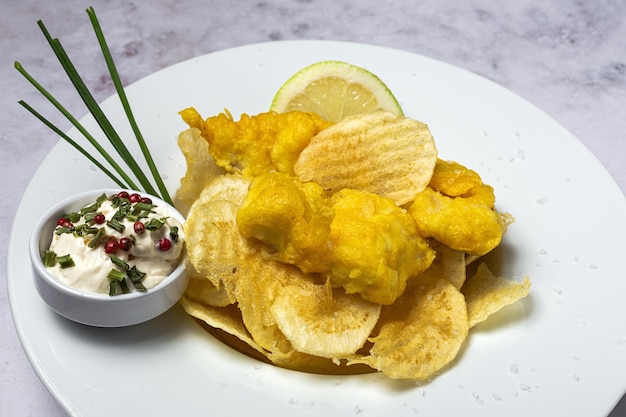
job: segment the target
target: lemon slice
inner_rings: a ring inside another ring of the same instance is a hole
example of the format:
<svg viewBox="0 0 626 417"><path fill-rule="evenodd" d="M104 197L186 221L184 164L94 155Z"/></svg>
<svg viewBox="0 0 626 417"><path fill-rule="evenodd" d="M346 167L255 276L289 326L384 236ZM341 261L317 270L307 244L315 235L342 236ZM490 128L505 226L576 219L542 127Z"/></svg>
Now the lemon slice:
<svg viewBox="0 0 626 417"><path fill-rule="evenodd" d="M322 61L308 66L299 71L285 82L280 88L273 99L270 110L278 112L284 112L297 110L316 113L326 120L336 122L347 116L370 113L377 110L385 110L398 115L403 115L401 107L387 86L375 75L369 71L354 65L339 61Z"/></svg>

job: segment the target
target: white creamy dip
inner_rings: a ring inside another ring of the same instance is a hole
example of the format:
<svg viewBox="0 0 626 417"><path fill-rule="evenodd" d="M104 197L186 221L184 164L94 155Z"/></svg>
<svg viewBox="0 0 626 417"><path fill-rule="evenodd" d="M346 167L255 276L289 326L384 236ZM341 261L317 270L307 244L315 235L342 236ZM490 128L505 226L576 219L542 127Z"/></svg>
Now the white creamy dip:
<svg viewBox="0 0 626 417"><path fill-rule="evenodd" d="M59 257L69 254L75 266L63 267L58 263L47 268L53 275L66 284L80 290L99 293L110 293L111 283L110 272L113 268L123 274L127 271L112 262L111 254L145 275L141 279L141 285L147 289L154 287L169 275L179 262L184 244L183 232L181 223L173 217L173 212L168 206L153 205L148 212L140 209L141 218L137 219L132 214L118 220L123 231L116 230L108 224L120 207L115 207L110 197L103 201L95 212L104 216L99 218L100 224L93 220L86 221L84 216L72 223L69 231L60 224L55 229L49 249ZM147 226L143 232L136 233L134 225L137 221L147 225L151 222L164 222L158 230L151 230ZM103 228L102 237L92 249L89 245L96 235L93 230ZM83 236L75 232L86 225L92 228L92 232ZM129 291L136 291L135 286L127 275L124 280ZM132 243L128 248L121 247L120 242L124 238L130 239ZM116 293L124 292L118 281ZM107 251L106 241L118 242L110 245ZM129 207L133 208L137 206L131 203Z"/></svg>

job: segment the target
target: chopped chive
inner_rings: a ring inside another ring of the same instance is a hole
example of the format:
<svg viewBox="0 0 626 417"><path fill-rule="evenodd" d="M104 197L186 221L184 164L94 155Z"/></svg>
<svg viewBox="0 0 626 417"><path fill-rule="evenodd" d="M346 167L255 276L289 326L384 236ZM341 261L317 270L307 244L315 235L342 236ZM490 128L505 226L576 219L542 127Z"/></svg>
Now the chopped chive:
<svg viewBox="0 0 626 417"><path fill-rule="evenodd" d="M114 208L115 207L128 206L131 204L129 199L127 198L123 198L116 195L111 198L111 202Z"/></svg>
<svg viewBox="0 0 626 417"><path fill-rule="evenodd" d="M116 211L112 217L113 219L120 220L124 219L128 214L130 212L130 208L129 207L124 205L125 206L119 206L117 211Z"/></svg>
<svg viewBox="0 0 626 417"><path fill-rule="evenodd" d="M91 213L95 212L99 209L101 204L96 201L88 206L85 207L80 210L80 215L84 215L87 213Z"/></svg>
<svg viewBox="0 0 626 417"><path fill-rule="evenodd" d="M43 259L43 263L45 267L52 267L56 265L57 259L57 255L54 251L50 250L46 250L44 253Z"/></svg>
<svg viewBox="0 0 626 417"><path fill-rule="evenodd" d="M129 271L130 267L127 263L115 255L114 254L110 254L109 256L113 264L121 268L125 271Z"/></svg>
<svg viewBox="0 0 626 417"><path fill-rule="evenodd" d="M81 217L81 214L76 212L72 212L64 215L63 217L70 221L70 222L75 223L79 221Z"/></svg>
<svg viewBox="0 0 626 417"><path fill-rule="evenodd" d="M117 281L115 280L111 280L109 284L109 296L113 296L116 295L117 289ZM121 282L123 282L122 280Z"/></svg>
<svg viewBox="0 0 626 417"><path fill-rule="evenodd" d="M58 227L55 229L55 233L58 235L60 235L65 233L69 233L73 231L73 228L67 227Z"/></svg>
<svg viewBox="0 0 626 417"><path fill-rule="evenodd" d="M96 202L100 205L109 199L106 193L102 193L96 200Z"/></svg>
<svg viewBox="0 0 626 417"><path fill-rule="evenodd" d="M82 237L93 234L97 234L98 232L98 228L94 228L85 223L80 225L75 228L74 233L75 236Z"/></svg>
<svg viewBox="0 0 626 417"><path fill-rule="evenodd" d="M144 286L141 281L142 281L146 274L140 271L135 267L137 266L132 266L128 272L128 275L131 281L135 287L138 291L145 291L147 290Z"/></svg>
<svg viewBox="0 0 626 417"><path fill-rule="evenodd" d="M97 211L91 211L93 212L86 213L83 217L85 222L88 223L94 221L95 217L98 213Z"/></svg>
<svg viewBox="0 0 626 417"><path fill-rule="evenodd" d="M122 293L125 294L129 292L131 292L130 291L127 284L126 280L120 280L119 283L121 290Z"/></svg>
<svg viewBox="0 0 626 417"><path fill-rule="evenodd" d="M173 242L177 242L178 240L178 227L176 226L172 226L170 229L170 235L171 239Z"/></svg>
<svg viewBox="0 0 626 417"><path fill-rule="evenodd" d="M138 220L148 218L151 212L147 211L142 211L136 215Z"/></svg>
<svg viewBox="0 0 626 417"><path fill-rule="evenodd" d="M153 204L143 203L139 202L134 205L134 211L150 211L157 206Z"/></svg>
<svg viewBox="0 0 626 417"><path fill-rule="evenodd" d="M164 219L153 218L146 222L145 225L146 230L152 231L156 231L160 229L164 224Z"/></svg>
<svg viewBox="0 0 626 417"><path fill-rule="evenodd" d="M106 225L112 228L118 232L121 233L124 231L125 227L118 219L114 218L112 218L106 222Z"/></svg>
<svg viewBox="0 0 626 417"><path fill-rule="evenodd" d="M117 270L118 269L112 268L107 275L107 278L112 279L110 280L120 281L124 280L125 276L126 276L125 272Z"/></svg>
<svg viewBox="0 0 626 417"><path fill-rule="evenodd" d="M101 242L105 235L105 231L104 227L100 227L93 238L87 245L90 248L96 248Z"/></svg>
<svg viewBox="0 0 626 417"><path fill-rule="evenodd" d="M69 254L66 255L57 257L57 261L62 269L63 269L75 266L75 264L73 260Z"/></svg>

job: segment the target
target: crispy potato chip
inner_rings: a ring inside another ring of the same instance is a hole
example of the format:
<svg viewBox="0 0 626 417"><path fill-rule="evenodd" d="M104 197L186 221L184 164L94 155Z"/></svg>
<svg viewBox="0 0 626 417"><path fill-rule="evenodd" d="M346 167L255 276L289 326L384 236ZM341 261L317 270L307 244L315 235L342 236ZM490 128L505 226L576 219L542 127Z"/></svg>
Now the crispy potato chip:
<svg viewBox="0 0 626 417"><path fill-rule="evenodd" d="M234 302L231 298L223 285L217 287L209 279L193 273L192 272L185 293L185 294L190 300L202 303L210 306L219 307L224 307Z"/></svg>
<svg viewBox="0 0 626 417"><path fill-rule="evenodd" d="M208 183L202 190L196 201L196 204L221 200L227 201L239 206L241 205L247 194L249 185L249 180L238 174L227 174L218 177Z"/></svg>
<svg viewBox="0 0 626 417"><path fill-rule="evenodd" d="M307 280L306 275L293 266L283 264L273 259L264 259L261 255L248 257L241 266L236 283L235 295L242 317L244 324L256 342L266 350L273 353L287 353L294 349L278 327L270 309L282 288L300 279Z"/></svg>
<svg viewBox="0 0 626 417"><path fill-rule="evenodd" d="M187 168L185 176L180 181L180 187L176 194L177 202L176 206L185 213L207 185L218 176L226 172L217 165L214 158L210 155L207 142L200 134L200 130L194 128L190 128L180 133L178 140L178 145L185 157Z"/></svg>
<svg viewBox="0 0 626 417"><path fill-rule="evenodd" d="M425 380L435 375L454 359L465 341L469 329L466 303L463 296L448 280L441 279L425 279L421 284L413 285L392 305L382 307L378 334L371 339L373 344L368 356L353 359L350 363L366 363L393 379L404 379Z"/></svg>
<svg viewBox="0 0 626 417"><path fill-rule="evenodd" d="M437 159L437 152L432 135L426 125L417 121L387 112L380 111L369 114L349 117L323 130L312 138L309 144L304 148L294 166L294 171L302 182L314 181L327 190L337 191L346 187L370 192L393 199L400 206L412 200L415 194L422 191L430 181Z"/></svg>
<svg viewBox="0 0 626 417"><path fill-rule="evenodd" d="M245 196L248 183L242 176L226 175L220 177L204 189L197 200L192 206L183 226L187 241L187 250L190 263L198 275L210 280L213 285L218 288L223 287L231 302L235 302L234 289L238 274L242 272L240 267L244 264L244 259L254 250L249 245L247 241L239 232L236 222L236 214L242 192Z"/></svg>
<svg viewBox="0 0 626 417"><path fill-rule="evenodd" d="M209 306L192 300L185 296L180 299L180 304L188 314L202 321L213 328L220 329L242 341L248 346L252 348L257 352L265 356L266 352L254 341L245 327L242 323L240 311L234 306L224 307L219 307Z"/></svg>
<svg viewBox="0 0 626 417"><path fill-rule="evenodd" d="M436 256L430 267L422 273L431 276L446 279L458 289L460 289L465 281L466 277L466 257L464 252L458 251L450 248L432 239L429 241L431 248L436 251ZM415 282L421 282L418 278Z"/></svg>
<svg viewBox="0 0 626 417"><path fill-rule="evenodd" d="M378 320L380 312L380 305L369 302L355 294L346 294L344 290L333 290L329 285L319 285L306 281L300 281L282 288L271 307L271 311L279 328L296 349L301 352L328 358L337 358L352 354L362 347Z"/></svg>
<svg viewBox="0 0 626 417"><path fill-rule="evenodd" d="M328 375L336 375L366 373L375 371L368 366L357 367L353 366L348 367L344 364L337 365L331 359L318 357L292 350L286 353L278 352L268 352L256 343L243 324L240 312L234 305L223 308L208 306L190 299L184 296L180 301L181 305L188 314L203 323L206 330L217 339L234 349L255 359L288 369L312 373Z"/></svg>
<svg viewBox="0 0 626 417"><path fill-rule="evenodd" d="M483 263L478 266L476 273L468 279L462 288L462 292L465 296L467 304L470 327L484 321L491 315L495 313L504 307L528 295L531 284L529 278L525 277L522 283L504 278L495 276L489 269L486 264Z"/></svg>
<svg viewBox="0 0 626 417"><path fill-rule="evenodd" d="M368 365L358 364L348 366L345 362L337 363L328 358L324 358L299 352L297 350L293 350L288 353L284 354L267 353L267 358L275 365L284 368L304 372L327 375L351 375L369 373L376 371Z"/></svg>

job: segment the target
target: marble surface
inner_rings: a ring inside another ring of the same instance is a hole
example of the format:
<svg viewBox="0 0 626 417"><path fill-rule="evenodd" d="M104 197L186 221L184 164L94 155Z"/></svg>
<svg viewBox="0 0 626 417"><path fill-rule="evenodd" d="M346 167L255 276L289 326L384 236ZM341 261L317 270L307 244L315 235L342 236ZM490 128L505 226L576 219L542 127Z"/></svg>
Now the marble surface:
<svg viewBox="0 0 626 417"><path fill-rule="evenodd" d="M392 47L432 57L477 73L504 86L538 106L575 134L603 163L622 189L626 191L626 118L623 113L626 106L626 2L622 0L597 0L590 2L563 0L425 0L418 2L411 0L284 0L224 1L164 0L135 1L125 0L94 1L93 4L103 25L125 83L133 82L157 70L191 57L235 46L259 42L298 39L346 40ZM0 4L0 148L3 161L0 170L3 186L0 190L0 227L4 238L0 242L0 416L41 416L58 417L67 415L46 390L31 367L19 343L11 317L6 286L7 245L13 217L23 191L39 164L57 141L16 103L23 98L38 109L46 103L12 67L17 59L49 87L64 86L64 76L60 70L49 70L53 58L36 24L42 18L50 30L61 38L75 60L83 65L79 68L99 100L113 94L113 87L106 77L104 67L95 59L99 54L82 1L45 2L30 0L3 0ZM61 87L54 92L72 111L84 113L71 88ZM626 416L626 401L622 400L610 417ZM52 120L65 130L70 126L61 118Z"/></svg>

